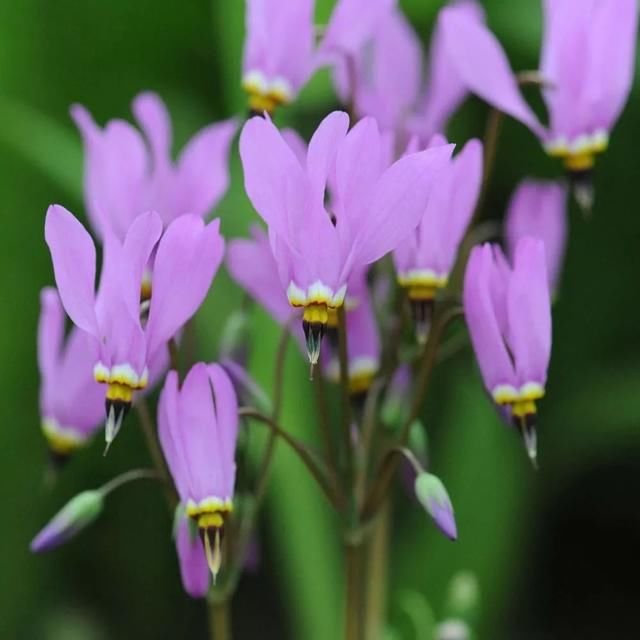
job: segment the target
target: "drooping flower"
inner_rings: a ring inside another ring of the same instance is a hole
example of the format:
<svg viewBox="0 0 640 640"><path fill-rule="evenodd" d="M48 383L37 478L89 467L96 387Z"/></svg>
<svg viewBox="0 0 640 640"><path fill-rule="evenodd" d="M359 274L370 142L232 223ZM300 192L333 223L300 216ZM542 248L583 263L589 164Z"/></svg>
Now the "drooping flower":
<svg viewBox="0 0 640 640"><path fill-rule="evenodd" d="M423 142L428 142L433 134L444 133L448 121L467 95L468 89L456 69L443 34L442 21L443 9L438 15L432 36L426 70L426 81L422 88L421 94L414 108L414 112L408 124L408 128L411 133L419 136ZM484 24L485 14L480 4L475 0L455 0L447 5L465 15L467 19L480 25Z"/></svg>
<svg viewBox="0 0 640 640"><path fill-rule="evenodd" d="M123 120L112 120L102 129L96 124L88 111L80 105L73 105L71 114L82 135L85 150L84 173L85 205L93 228L102 239L109 230L122 242L135 218L146 211L157 211L165 227L180 215L193 214L203 217L210 212L227 190L229 182L229 149L238 124L233 119L206 126L188 142L175 163L171 156L172 135L170 118L164 103L155 93L140 93L133 102L133 112L142 132Z"/></svg>
<svg viewBox="0 0 640 640"><path fill-rule="evenodd" d="M249 104L252 111L261 113L265 111L271 112L278 106L291 102L311 75L313 67L314 31L313 17L314 11L314 0L246 0L246 36L244 48L242 85L249 96Z"/></svg>
<svg viewBox="0 0 640 640"><path fill-rule="evenodd" d="M163 232L162 222L158 214L150 212L136 218L122 243L112 234L106 231L99 291L95 293L96 253L92 239L78 220L62 206L54 205L48 209L45 225L45 237L51 253L57 287L65 310L76 326L90 335L97 346L97 356L93 369L95 380L107 385L106 400L106 440L108 444L114 439L131 404L134 392L145 388L149 381L149 369L169 341L194 314L204 299L223 255L224 243L220 235L218 218L206 226L200 217L193 215L180 216ZM155 251L150 302L144 298L141 305L143 273Z"/></svg>
<svg viewBox="0 0 640 640"><path fill-rule="evenodd" d="M169 372L159 401L158 418L160 442L182 504L187 515L195 521L202 535L207 562L215 580L222 561L221 539L225 522L232 510L236 468L234 459L238 428L238 409L236 396L230 379L219 365L198 363L190 370L180 389L176 371Z"/></svg>
<svg viewBox="0 0 640 640"><path fill-rule="evenodd" d="M638 0L603 1L599 0L543 0L544 32L540 68L545 84L543 95L549 114L549 129L543 127L524 99L518 87L518 82L498 41L485 26L473 21L456 9L447 9L443 15L445 37L457 71L469 89L490 104L524 123L540 138L548 154L562 159L567 169L578 182L577 195L583 205L590 205L590 192L584 183L593 167L596 156L607 148L610 133L626 102L632 85L638 20Z"/></svg>
<svg viewBox="0 0 640 640"><path fill-rule="evenodd" d="M516 248L512 268L498 246L487 244L474 248L469 259L464 282L464 309L472 342L485 385L496 404L510 412L512 422L521 429L529 455L534 461L536 456L535 430L536 404L544 395L551 348L551 320L550 301L544 243L538 239L527 237L520 240Z"/></svg>
<svg viewBox="0 0 640 640"><path fill-rule="evenodd" d="M333 61L335 68L334 79L337 91L344 103L351 102L358 117L374 116L382 129L395 132L403 143L407 133L416 134L426 143L434 133L442 133L449 118L459 105L467 91L454 69L443 41L438 20L434 29L425 83L421 43L401 10L392 3L381 3L376 20L364 38L358 39L358 47L351 47ZM464 0L453 4L469 14L471 19L483 21L483 11L474 0Z"/></svg>
<svg viewBox="0 0 640 640"><path fill-rule="evenodd" d="M390 166L384 160L382 139L374 118L364 118L348 133L349 119L346 113L334 112L321 123L310 142L305 163L301 163L270 120L257 117L246 122L240 141L240 152L244 169L246 191L256 210L268 225L271 250L277 265L282 289L291 305L303 309L303 321L311 363L317 362L320 341L329 321L329 315L344 303L349 276L392 250L415 229L426 206L432 183L452 153L452 146L442 146L407 155ZM331 194L331 210L326 210L325 197L329 180L335 187Z"/></svg>
<svg viewBox="0 0 640 640"><path fill-rule="evenodd" d="M437 292L447 286L450 272L454 265L460 244L473 215L480 192L483 168L482 145L479 140L470 140L455 157L450 160L434 185L424 214L416 230L396 248L393 254L399 283L406 291L412 307L418 341L425 342L428 332L432 305ZM437 135L435 142L443 145L446 141Z"/></svg>
<svg viewBox="0 0 640 640"><path fill-rule="evenodd" d="M30 550L35 553L48 551L64 544L86 528L101 514L104 504L104 493L99 490L86 490L74 496L34 538L30 545Z"/></svg>
<svg viewBox="0 0 640 640"><path fill-rule="evenodd" d="M175 541L179 562L182 584L187 594L194 598L204 598L209 590L210 575L203 543L199 535L197 527L187 516L181 513L175 527Z"/></svg>
<svg viewBox="0 0 640 640"><path fill-rule="evenodd" d="M362 396L369 388L380 367L381 349L380 335L370 293L368 289L365 269L352 274L348 282L348 294L345 301L345 320L347 343L347 366L349 390L353 396ZM339 349L339 340L336 330L335 339L327 341L323 362L323 369L329 379L338 382L340 378Z"/></svg>
<svg viewBox="0 0 640 640"><path fill-rule="evenodd" d="M513 261L517 244L521 238L530 236L544 241L550 292L557 291L565 253L567 238L567 189L561 182L524 180L515 191L509 204L505 224L505 233L507 256Z"/></svg>
<svg viewBox="0 0 640 640"><path fill-rule="evenodd" d="M101 426L104 420L104 388L94 380L93 370L98 350L94 340L82 330L74 328L65 339L65 315L57 291L53 288L48 287L42 290L40 297L41 308L38 332L38 361L41 379L40 394L40 412L42 429L52 453L56 459L64 459L89 439Z"/></svg>

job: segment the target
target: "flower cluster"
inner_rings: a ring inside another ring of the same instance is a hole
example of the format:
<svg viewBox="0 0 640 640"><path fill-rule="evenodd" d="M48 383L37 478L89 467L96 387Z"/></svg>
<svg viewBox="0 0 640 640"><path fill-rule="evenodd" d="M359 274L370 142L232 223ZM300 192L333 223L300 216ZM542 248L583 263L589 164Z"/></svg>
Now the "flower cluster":
<svg viewBox="0 0 640 640"><path fill-rule="evenodd" d="M239 124L235 118L204 128L173 162L169 116L159 97L145 92L135 99L132 110L143 132L117 119L100 128L82 106L71 108L85 147L85 209L96 240L66 208L52 204L43 224L57 286L42 291L38 342L42 427L57 461L69 455L104 425L108 449L132 405L139 406L142 421L149 422L146 394L156 385L162 387L157 405L157 430L146 424L152 442L157 437L156 473L167 485L184 588L197 598L216 588L228 594L246 557L276 438L282 438L305 463L345 523L345 539L360 540L380 510L401 456L412 465L416 498L450 539L458 534L451 501L441 480L428 470L426 456L411 449L411 433L423 429L418 418L431 371L445 351L439 349L453 319L463 316L487 391L503 420L521 431L529 457L537 459L537 406L545 395L552 340L551 301L558 296L568 231L568 188L563 181L522 180L507 207L502 243L488 242L481 216L496 140L447 140L447 123L469 92L477 94L497 109L522 121L541 139L548 154L563 158L580 202L590 201L585 181L625 103L631 83L638 7L635 0L544 0L545 33L539 76L551 123L544 127L521 96L519 83L476 1L451 1L437 16L427 65L414 30L393 0L339 0L325 29L314 28L314 0L248 0L243 80L252 113L242 125L237 143L246 195L264 226L253 226L249 237L224 242L218 218L206 221L229 186L229 156ZM247 371L246 305L232 317L216 363L202 363L187 348L190 321L199 310L223 261L233 280L282 327L283 341L276 357L273 397L269 398ZM285 344L290 336L311 364L320 404L327 388L342 391L341 425L329 424L331 411L318 407L326 447L323 453L294 438L280 422ZM271 116L276 107L292 102L316 69L328 66L345 109L327 114L307 142L296 131L278 128ZM64 542L97 516L111 485L70 504L34 542L34 551ZM258 421L272 431L260 468L248 470L249 484L236 486L236 464L252 465L235 451L244 447L242 432ZM65 337L65 312L74 325Z"/></svg>

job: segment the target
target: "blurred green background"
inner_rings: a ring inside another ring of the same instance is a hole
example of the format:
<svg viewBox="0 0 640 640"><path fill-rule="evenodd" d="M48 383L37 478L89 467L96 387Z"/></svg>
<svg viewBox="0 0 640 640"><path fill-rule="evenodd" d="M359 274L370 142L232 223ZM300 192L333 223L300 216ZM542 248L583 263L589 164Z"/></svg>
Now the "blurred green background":
<svg viewBox="0 0 640 640"><path fill-rule="evenodd" d="M163 496L150 484L139 483L115 495L99 522L67 548L42 557L30 556L27 545L36 531L73 494L147 461L142 437L131 418L106 461L99 440L73 459L52 490L43 483L47 454L39 429L35 336L40 288L53 280L42 230L46 205L57 201L82 216L81 147L67 110L74 100L87 105L100 123L111 117L130 117L129 102L142 89L157 90L169 104L179 145L205 123L246 111L239 83L244 3L239 0L85 0L0 0L0 203L2 208L0 354L0 490L3 528L0 549L0 638L66 639L205 637L205 607L182 594ZM640 303L638 295L640 223L637 143L640 132L639 82L597 172L597 203L592 217L586 220L572 208L570 244L560 296L554 311L554 348L548 390L540 415L540 472L532 472L517 437L501 425L486 400L468 348L440 369L429 395L428 421L434 471L445 481L456 508L460 539L455 545L441 538L418 508L400 494L393 517L391 622L404 639L421 638L411 630L419 594L425 594L441 617L444 588L458 569L475 570L483 593L478 638L578 638L637 637L640 560ZM258 573L244 577L233 609L237 637L327 639L335 637L342 611L340 558L334 518L296 460L280 447L261 530L262 563ZM522 125L506 122L486 211L499 218L512 189L524 175L555 176L560 170ZM540 34L539 2L487 1L483 4L516 69L536 68ZM306 365L290 350L285 427L312 440L316 429ZM238 290L221 273L197 322L201 352L211 357L225 316L241 300ZM335 103L326 72L317 76L298 101L277 119L308 132ZM242 235L255 218L243 193L238 158L234 153L232 190L219 208L225 235ZM269 385L277 330L265 315L256 310L254 322L259 332L252 358L257 377ZM452 123L453 141L482 134L487 108L470 99ZM441 3L434 0L402 1L424 43ZM325 19L333 3L320 0L318 21Z"/></svg>

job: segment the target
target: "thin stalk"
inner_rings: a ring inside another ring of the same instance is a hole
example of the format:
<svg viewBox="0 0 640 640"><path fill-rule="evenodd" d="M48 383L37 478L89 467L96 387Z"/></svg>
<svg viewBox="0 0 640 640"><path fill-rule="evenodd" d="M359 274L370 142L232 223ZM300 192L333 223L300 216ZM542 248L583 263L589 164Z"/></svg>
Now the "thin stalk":
<svg viewBox="0 0 640 640"><path fill-rule="evenodd" d="M346 320L344 306L340 306L338 310L339 358L342 414L342 423L341 427L343 443L345 464L345 488L348 495L351 493L353 482L353 450L351 432L352 421L351 410L351 403L349 387L348 352L346 324Z"/></svg>
<svg viewBox="0 0 640 640"><path fill-rule="evenodd" d="M360 544L355 544L347 539L344 544L345 570L346 577L345 596L346 609L345 612L345 640L361 640L362 636L362 622L361 618L362 610L362 602L361 598L362 592L361 568L360 555L361 548Z"/></svg>
<svg viewBox="0 0 640 640"><path fill-rule="evenodd" d="M411 407L397 442L393 446L391 450L404 447L407 443L412 423L417 417L423 404L428 385L432 372L437 361L438 348L446 329L453 320L462 314L460 307L453 307L444 312L435 322L422 355ZM393 456L389 464L386 464L387 455L378 468L378 473L374 484L366 497L363 512L363 519L371 518L377 511L388 491L394 474L399 464L399 456Z"/></svg>
<svg viewBox="0 0 640 640"><path fill-rule="evenodd" d="M170 511L173 512L178 502L178 497L173 483L167 468L163 454L160 447L156 431L148 407L144 398L139 398L135 405L139 418L139 422L144 435L147 448L155 470L159 477L163 482L167 501Z"/></svg>
<svg viewBox="0 0 640 640"><path fill-rule="evenodd" d="M318 417L325 453L325 457L328 463L333 467L337 458L337 453L331 428L330 419L325 390L324 377L321 375L314 376L313 383L316 404L318 411Z"/></svg>
<svg viewBox="0 0 640 640"><path fill-rule="evenodd" d="M115 477L100 487L99 491L105 497L120 487L130 482L142 479L154 479L159 480L160 478L157 471L152 469L134 469L123 473Z"/></svg>
<svg viewBox="0 0 640 640"><path fill-rule="evenodd" d="M277 423L279 419L282 404L284 381L284 372L287 348L290 336L290 324L293 317L283 327L277 350L274 372L274 379L273 402L272 419ZM261 503L266 493L271 465L275 451L277 440L277 434L273 429L270 432L258 477L255 494L257 502Z"/></svg>
<svg viewBox="0 0 640 640"><path fill-rule="evenodd" d="M389 496L384 502L374 524L372 535L367 548L367 574L366 581L367 587L364 606L365 616L364 626L365 634L365 640L381 640L386 617L388 574L389 547L391 523L391 497Z"/></svg>
<svg viewBox="0 0 640 640"><path fill-rule="evenodd" d="M329 471L325 464L315 453L302 443L281 428L279 424L269 417L249 407L243 407L239 409L239 415L244 417L251 418L266 426L276 433L297 455L300 460L308 469L333 506L339 510L342 503L342 496L336 483L334 478Z"/></svg>
<svg viewBox="0 0 640 640"><path fill-rule="evenodd" d="M231 631L231 625L230 604L228 600L219 600L212 598L208 598L208 605L209 635L210 640L231 640L232 636Z"/></svg>
<svg viewBox="0 0 640 640"><path fill-rule="evenodd" d="M503 118L503 113L493 107L489 114L486 125L483 143L484 149L484 165L481 194L479 198L474 217L475 218L482 209L486 198L489 182L492 175L496 157L499 137Z"/></svg>

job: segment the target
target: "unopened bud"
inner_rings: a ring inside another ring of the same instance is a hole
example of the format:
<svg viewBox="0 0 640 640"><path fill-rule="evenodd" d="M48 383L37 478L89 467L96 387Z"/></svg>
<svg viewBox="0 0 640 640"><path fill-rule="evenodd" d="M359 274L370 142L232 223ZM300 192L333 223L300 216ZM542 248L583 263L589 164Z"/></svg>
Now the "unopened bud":
<svg viewBox="0 0 640 640"><path fill-rule="evenodd" d="M414 488L417 499L428 512L438 527L446 536L452 540L457 540L457 529L455 521L453 508L448 494L442 482L435 475L425 472L418 475L415 481Z"/></svg>
<svg viewBox="0 0 640 640"><path fill-rule="evenodd" d="M37 553L53 549L65 543L90 525L101 513L104 503L104 494L98 490L87 490L73 497L36 536L30 544L31 551Z"/></svg>

